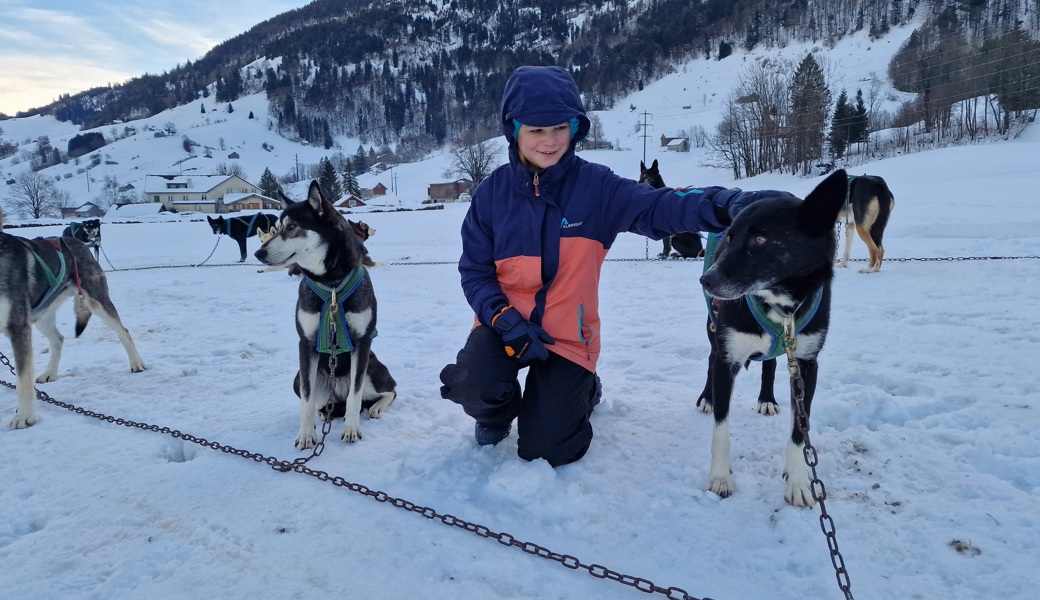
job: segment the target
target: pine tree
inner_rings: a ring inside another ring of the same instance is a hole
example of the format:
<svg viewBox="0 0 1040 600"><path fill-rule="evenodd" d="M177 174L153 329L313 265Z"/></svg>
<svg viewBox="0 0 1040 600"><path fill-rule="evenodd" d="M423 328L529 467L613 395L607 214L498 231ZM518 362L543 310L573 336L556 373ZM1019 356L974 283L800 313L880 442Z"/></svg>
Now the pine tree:
<svg viewBox="0 0 1040 600"><path fill-rule="evenodd" d="M281 187L276 178L270 170L269 168L265 168L259 182L259 187L262 195L271 198L279 199L279 192L281 191Z"/></svg>
<svg viewBox="0 0 1040 600"><path fill-rule="evenodd" d="M850 135L849 143L865 143L869 141L870 126L869 119L863 96L862 90L858 88L856 98L856 104L853 110L853 122Z"/></svg>
<svg viewBox="0 0 1040 600"><path fill-rule="evenodd" d="M207 113L206 112L204 105L204 103L200 103L200 112L203 114Z"/></svg>
<svg viewBox="0 0 1040 600"><path fill-rule="evenodd" d="M363 146L359 145L357 150L353 158L354 168L357 174L362 174L368 171L367 156Z"/></svg>
<svg viewBox="0 0 1040 600"><path fill-rule="evenodd" d="M826 85L824 73L812 54L808 54L801 62L793 78L791 86L791 112L788 122L789 127L788 144L786 150L787 164L794 173L810 174L813 161L821 157L824 143L824 131L830 103L830 92Z"/></svg>
<svg viewBox="0 0 1040 600"><path fill-rule="evenodd" d="M842 90L838 98L833 115L829 137L829 142L832 155L837 158L843 157L847 148L852 141L851 132L854 114L852 107L848 104L846 91Z"/></svg>
<svg viewBox="0 0 1040 600"><path fill-rule="evenodd" d="M361 197L361 191L353 165L352 161L347 160L344 165L342 174L343 180L343 185L344 193Z"/></svg>
<svg viewBox="0 0 1040 600"><path fill-rule="evenodd" d="M342 188L340 184L334 167L327 157L321 160L320 165L321 173L318 179L319 186L326 200L334 204L340 201L343 195Z"/></svg>

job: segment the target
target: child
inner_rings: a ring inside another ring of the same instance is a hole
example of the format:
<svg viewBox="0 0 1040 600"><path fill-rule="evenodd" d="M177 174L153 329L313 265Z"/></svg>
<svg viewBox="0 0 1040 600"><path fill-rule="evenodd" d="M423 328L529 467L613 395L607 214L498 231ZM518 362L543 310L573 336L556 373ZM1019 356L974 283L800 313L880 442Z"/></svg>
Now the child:
<svg viewBox="0 0 1040 600"><path fill-rule="evenodd" d="M510 434L512 420L517 419L519 456L525 460L544 459L554 467L579 460L589 448L593 434L589 417L601 394L595 370L600 350L598 288L602 263L618 233L628 231L657 239L680 232L724 230L736 204L748 201L748 193L717 187L681 192L668 188L656 189L616 175L606 167L578 158L574 146L588 134L590 124L574 80L563 68L524 66L515 70L506 83L502 103L502 130L509 143L509 163L499 167L477 187L462 227L463 252L459 264L463 291L476 316L476 324L456 360L441 371L441 396L459 404L476 420L475 437L478 445L494 445ZM528 367L523 393L518 380L519 370Z"/></svg>

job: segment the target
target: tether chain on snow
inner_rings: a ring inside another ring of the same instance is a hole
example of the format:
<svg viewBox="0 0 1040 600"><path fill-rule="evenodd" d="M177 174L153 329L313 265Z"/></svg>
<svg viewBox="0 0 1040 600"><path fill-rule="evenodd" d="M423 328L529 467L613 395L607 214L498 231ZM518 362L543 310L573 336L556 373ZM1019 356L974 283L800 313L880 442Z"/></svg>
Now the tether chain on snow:
<svg viewBox="0 0 1040 600"><path fill-rule="evenodd" d="M826 490L823 482L819 479L816 468L818 457L816 449L811 443L809 437L809 418L804 405L805 384L797 361L794 355L797 345L794 315L788 315L783 320L784 337L781 343L788 359L791 393L795 411L794 422L803 439L803 458L811 473L810 490L812 498L820 505L820 525L827 541L829 551L839 587L845 595L846 600L854 600L851 590L851 586L843 557L838 547L834 522L826 508Z"/></svg>
<svg viewBox="0 0 1040 600"><path fill-rule="evenodd" d="M288 461L244 450L172 429L110 416L54 399L37 388L35 397L42 401L75 413L122 426L160 433L205 447L266 464L276 471L283 472L291 471L309 476L372 498L379 502L388 503L395 507L419 514L428 519L437 519L443 524L463 529L481 537L494 539L504 546L515 547L526 553L559 563L572 570L583 569L596 578L609 580L632 587L642 592L660 594L672 600L713 600L707 597L698 598L677 587L664 588L647 579L623 574L598 564L586 564L575 556L556 553L535 543L522 541L505 532L496 532L483 525L469 522L449 514L440 513L434 508L417 505L411 502L345 479L320 470L312 469L305 464L309 459L320 454L323 447L324 438L331 426L331 420L325 419L322 439L309 457ZM6 356L0 351L0 363L6 365L14 375L15 370ZM16 391L16 385L0 379L0 385Z"/></svg>

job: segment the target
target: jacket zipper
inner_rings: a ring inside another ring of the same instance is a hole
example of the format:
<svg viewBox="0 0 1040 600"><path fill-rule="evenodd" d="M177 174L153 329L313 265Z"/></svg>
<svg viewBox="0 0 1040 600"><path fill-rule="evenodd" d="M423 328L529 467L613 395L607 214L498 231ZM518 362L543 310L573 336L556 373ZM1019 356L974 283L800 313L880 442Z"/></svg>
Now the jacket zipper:
<svg viewBox="0 0 1040 600"><path fill-rule="evenodd" d="M539 175L540 174L536 173L534 174L533 183L535 196L540 196L539 189L538 190L539 179Z"/></svg>

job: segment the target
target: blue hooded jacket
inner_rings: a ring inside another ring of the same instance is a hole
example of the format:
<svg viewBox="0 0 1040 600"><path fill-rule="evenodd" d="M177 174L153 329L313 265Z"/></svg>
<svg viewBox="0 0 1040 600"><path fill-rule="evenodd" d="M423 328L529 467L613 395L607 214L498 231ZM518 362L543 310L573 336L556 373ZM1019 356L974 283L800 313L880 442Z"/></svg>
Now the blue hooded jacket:
<svg viewBox="0 0 1040 600"><path fill-rule="evenodd" d="M590 124L574 80L563 68L525 66L514 70L506 84L502 102L502 130L509 144L509 163L499 167L477 187L462 228L463 253L459 262L462 288L479 324L489 325L497 310L510 303L527 319L542 326L557 342L547 349L594 372L600 350L598 292L602 262L618 234L627 231L657 239L679 232L722 231L724 227L716 218L709 198L725 188L715 187L683 192L668 188L657 189L617 175L604 166L586 161L575 154L575 145L587 135ZM565 123L577 119L569 148L556 164L535 174L519 160L515 137L516 121L534 127L548 127Z"/></svg>

